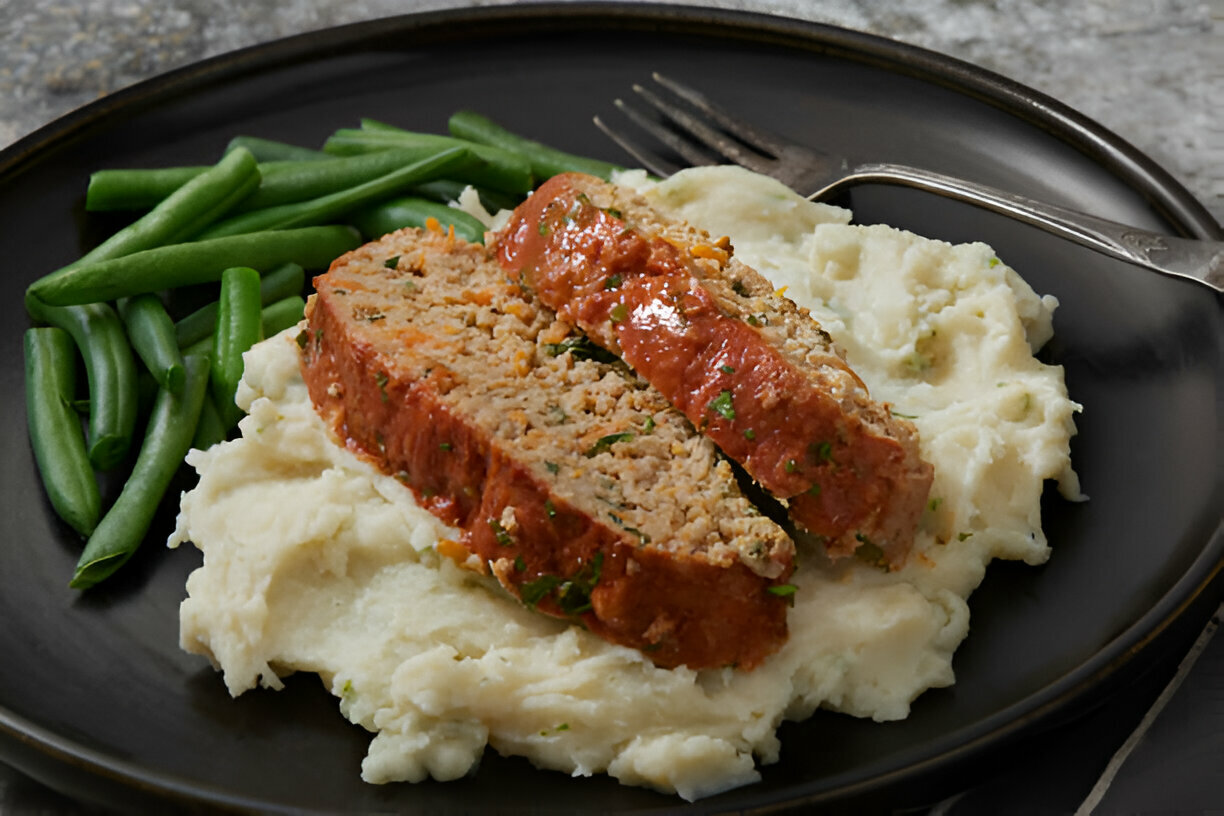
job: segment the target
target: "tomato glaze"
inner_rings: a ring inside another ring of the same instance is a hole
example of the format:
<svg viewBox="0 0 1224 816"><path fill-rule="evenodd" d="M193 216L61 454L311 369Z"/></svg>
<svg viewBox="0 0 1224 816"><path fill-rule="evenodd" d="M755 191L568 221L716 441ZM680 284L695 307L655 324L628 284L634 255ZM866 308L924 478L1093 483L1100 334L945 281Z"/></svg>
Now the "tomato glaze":
<svg viewBox="0 0 1224 816"><path fill-rule="evenodd" d="M583 178L564 174L544 183L518 210L495 242L501 267L551 308L631 366L767 490L788 502L791 516L810 531L830 540L832 555L847 555L867 540L859 530L871 527L904 467L905 452L896 440L869 432L859 417L843 408L843 399L808 370L784 358L755 325L723 310L698 275L691 248L643 234L614 209L597 207L578 187Z"/></svg>

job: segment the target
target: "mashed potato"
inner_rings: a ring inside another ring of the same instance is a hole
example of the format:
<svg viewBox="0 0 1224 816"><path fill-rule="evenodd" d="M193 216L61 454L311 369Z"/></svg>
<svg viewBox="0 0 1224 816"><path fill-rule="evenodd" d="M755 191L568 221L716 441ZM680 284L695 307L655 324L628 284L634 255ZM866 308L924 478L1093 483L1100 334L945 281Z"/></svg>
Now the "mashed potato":
<svg viewBox="0 0 1224 816"><path fill-rule="evenodd" d="M914 552L904 569L888 574L854 561L831 564L814 548L802 549L788 644L756 671L659 669L634 650L611 645L578 627L528 611L494 583L437 555L438 541L459 536L417 506L407 489L334 443L312 407L300 375L292 330L249 351L238 402L247 410L239 439L188 455L200 484L184 496L171 547L190 540L204 553L204 564L189 577L180 616L182 648L209 657L234 696L299 670L317 673L337 697L343 716L375 733L360 773L370 783L458 778L474 770L486 745L572 775L605 774L694 800L759 779L755 764L775 762L781 748L774 731L783 719L800 719L823 707L881 721L903 718L923 690L953 683L952 654L968 632L968 598L994 557L1042 563L1050 554L1038 517L1043 480L1056 479L1067 498L1079 497L1068 454L1076 406L1066 394L1061 370L1037 362L1031 353L1051 335L1052 299L1041 299L983 244L952 246L882 226L849 226L849 212L805 201L775 182L732 168L689 170L658 185L627 175L656 205L719 235L730 234L737 254L810 310L839 343L872 393L915 421L936 478Z"/></svg>

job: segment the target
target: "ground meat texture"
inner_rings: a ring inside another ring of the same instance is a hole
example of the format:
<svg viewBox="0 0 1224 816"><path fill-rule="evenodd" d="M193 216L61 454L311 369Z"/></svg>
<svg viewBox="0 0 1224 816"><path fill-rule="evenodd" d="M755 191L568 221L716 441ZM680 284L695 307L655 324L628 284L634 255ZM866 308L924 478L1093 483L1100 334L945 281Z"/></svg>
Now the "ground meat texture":
<svg viewBox="0 0 1224 816"><path fill-rule="evenodd" d="M665 218L632 193L589 176L569 173L547 181L519 208L493 243L502 268L602 347L621 357L766 489L787 504L792 519L824 539L830 557L852 555L894 569L904 562L926 502L934 470L919 457L916 429L868 396L867 390L813 318L780 294L758 273L734 259L731 243Z"/></svg>
<svg viewBox="0 0 1224 816"><path fill-rule="evenodd" d="M501 271L490 251L435 232L405 229L341 257L316 282L300 337L303 371L313 402L346 444L401 480L425 507L462 530L463 551L525 603L546 614L575 619L608 641L639 649L660 666L752 668L783 644L795 545L781 528L757 511L739 490L730 463L652 388L625 365L608 357Z"/></svg>

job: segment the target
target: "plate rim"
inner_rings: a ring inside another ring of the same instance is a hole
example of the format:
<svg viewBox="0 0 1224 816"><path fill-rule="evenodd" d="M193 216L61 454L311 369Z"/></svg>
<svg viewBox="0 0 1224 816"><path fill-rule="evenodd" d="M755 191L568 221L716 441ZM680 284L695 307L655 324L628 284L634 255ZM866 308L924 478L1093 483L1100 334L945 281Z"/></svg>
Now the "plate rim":
<svg viewBox="0 0 1224 816"><path fill-rule="evenodd" d="M623 29L641 25L683 27L689 32L725 39L773 39L796 49L825 52L859 62L876 62L889 71L931 82L974 97L1044 130L1106 168L1135 191L1143 193L1156 212L1187 237L1224 238L1224 227L1178 179L1144 152L1093 119L1049 95L989 69L934 50L842 26L759 12L640 0L533 0L505 5L460 6L372 18L286 36L213 55L139 81L73 109L0 150L0 184L31 157L76 136L114 110L140 109L177 90L187 91L301 60L356 42L367 42L406 30L448 27L462 23L459 39L471 39L473 28L528 24L537 30L566 27L603 18Z"/></svg>
<svg viewBox="0 0 1224 816"><path fill-rule="evenodd" d="M508 5L461 6L373 18L287 36L218 54L134 83L68 112L0 150L0 185L17 184L23 171L118 113L146 111L175 94L241 81L246 76L317 59L347 46L366 46L388 36L457 27L461 42L478 38L472 26L502 29L511 24L537 31L576 27L587 30L600 21L619 31L645 26L652 30L727 41L774 41L791 48L827 54L931 82L991 105L1040 128L1087 156L1145 199L1160 216L1182 234L1202 238L1224 238L1224 229L1194 195L1154 160L1100 124L1050 96L987 69L932 50L853 29L760 12L651 2L567 2L555 0ZM787 805L824 803L919 776L1007 742L1114 679L1202 603L1209 587L1224 571L1224 523L1221 519L1188 569L1149 610L1066 674L1011 705L934 742L948 747L915 763L900 755L892 767L869 779L838 785L833 777L792 787ZM42 754L40 759L73 765L76 769L136 789L187 802L235 807L265 806L269 803L168 772L160 772L92 748L29 720L0 703L0 734ZM1218 479L1214 495L1224 492Z"/></svg>

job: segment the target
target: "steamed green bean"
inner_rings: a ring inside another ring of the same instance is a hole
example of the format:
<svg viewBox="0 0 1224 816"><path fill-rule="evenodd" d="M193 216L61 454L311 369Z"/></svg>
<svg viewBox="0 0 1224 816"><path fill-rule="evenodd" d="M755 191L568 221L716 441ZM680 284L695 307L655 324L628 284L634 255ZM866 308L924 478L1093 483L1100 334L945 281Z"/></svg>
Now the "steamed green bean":
<svg viewBox="0 0 1224 816"><path fill-rule="evenodd" d="M430 218L436 219L443 227L454 225L456 235L471 242L483 243L485 227L479 220L460 210L441 203L417 197L408 196L381 203L352 214L349 219L367 239L374 239L403 227L425 227Z"/></svg>
<svg viewBox="0 0 1224 816"><path fill-rule="evenodd" d="M470 155L464 148L444 149L429 157L400 168L367 182L310 200L247 212L222 221L202 233L200 238L204 240L249 233L262 230L280 230L333 222L354 209L398 193L415 184L434 179L469 160Z"/></svg>
<svg viewBox="0 0 1224 816"><path fill-rule="evenodd" d="M240 148L226 156L214 166L189 180L134 223L122 229L66 268L71 268L118 257L185 239L195 234L224 215L259 186L259 172L254 157L247 150Z"/></svg>
<svg viewBox="0 0 1224 816"><path fill-rule="evenodd" d="M173 323L160 298L153 294L147 293L119 301L119 313L134 351L161 386L176 394L181 390L185 374Z"/></svg>
<svg viewBox="0 0 1224 816"><path fill-rule="evenodd" d="M499 148L526 158L538 183L558 174L568 172L585 173L609 180L613 172L623 168L611 163L568 153L518 135L507 130L483 115L469 111L461 111L452 115L448 122L448 129L453 136L473 142Z"/></svg>
<svg viewBox="0 0 1224 816"><path fill-rule="evenodd" d="M234 395L243 371L242 355L263 337L261 322L260 277L256 270L248 267L234 267L224 271L222 275L216 330L213 337L209 382L210 395L225 425L229 427L237 423L241 413L234 402Z"/></svg>
<svg viewBox="0 0 1224 816"><path fill-rule="evenodd" d="M101 302L69 307L48 307L36 301L26 306L35 320L57 327L69 333L84 357L87 377L90 409L89 414L88 456L95 469L105 470L115 467L123 460L129 450L136 421L137 409L137 375L133 354L119 317L110 305Z"/></svg>
<svg viewBox="0 0 1224 816"><path fill-rule="evenodd" d="M496 148L446 136L394 130L339 129L324 144L325 151L338 156L345 156L397 148L431 148L442 150L454 147L467 148L481 163L470 167L463 179L479 187L486 187L503 192L524 195L533 188L533 179L529 162L519 155Z"/></svg>
<svg viewBox="0 0 1224 816"><path fill-rule="evenodd" d="M359 235L351 227L331 225L268 231L158 247L118 258L55 272L36 281L27 290L27 304L32 298L48 305L62 306L112 300L141 293L219 280L224 269L239 265L268 269L290 261L308 269L325 267L335 258L359 245Z"/></svg>
<svg viewBox="0 0 1224 816"><path fill-rule="evenodd" d="M135 553L145 538L159 505L193 440L206 390L209 365L206 357L190 355L185 358L186 379L182 392L178 396L164 389L159 389L133 469L116 501L104 515L88 540L69 585L80 590L90 587L112 574Z"/></svg>
<svg viewBox="0 0 1224 816"><path fill-rule="evenodd" d="M88 456L79 416L72 406L75 385L76 351L72 338L66 331L55 327L29 328L24 335L24 357L28 432L43 486L56 513L76 531L86 536L92 533L100 517L101 503L99 487Z"/></svg>
<svg viewBox="0 0 1224 816"><path fill-rule="evenodd" d="M269 162L314 160L328 158L328 154L317 150L266 138L240 135L231 139L226 148L226 153L242 148L249 150L259 163Z"/></svg>
<svg viewBox="0 0 1224 816"><path fill-rule="evenodd" d="M264 306L282 299L302 292L305 284L305 273L301 266L292 263L282 265L262 275L260 282L260 300ZM181 348L189 346L200 340L211 336L215 330L218 306L218 301L212 301L177 321L174 326L177 345Z"/></svg>

